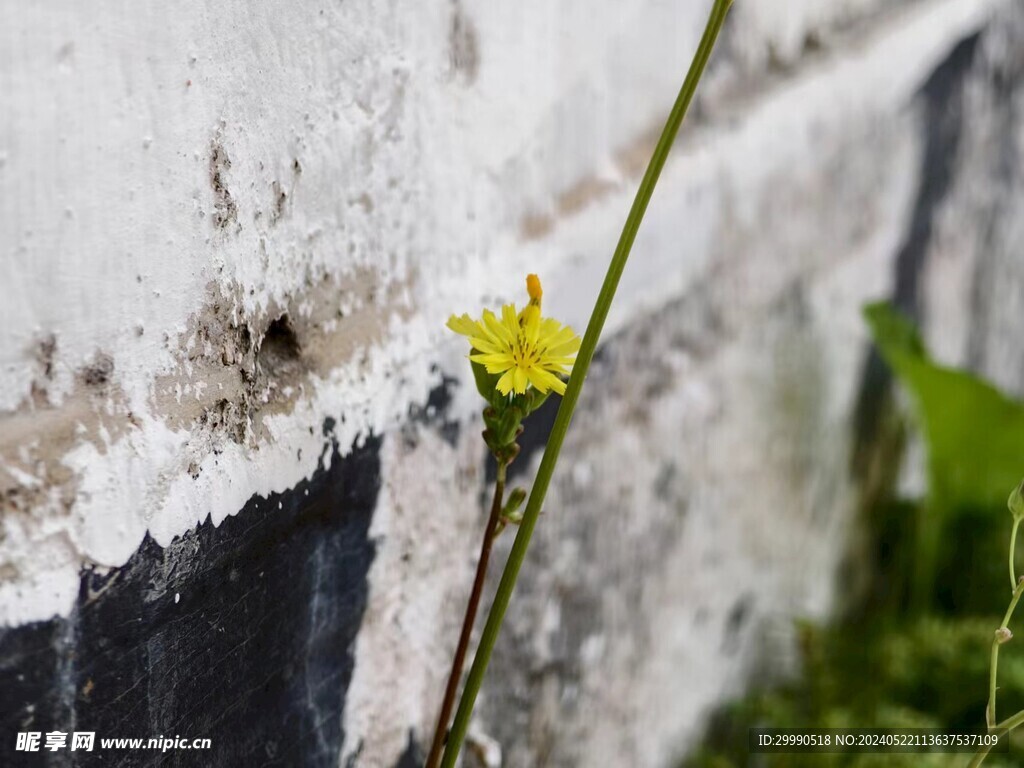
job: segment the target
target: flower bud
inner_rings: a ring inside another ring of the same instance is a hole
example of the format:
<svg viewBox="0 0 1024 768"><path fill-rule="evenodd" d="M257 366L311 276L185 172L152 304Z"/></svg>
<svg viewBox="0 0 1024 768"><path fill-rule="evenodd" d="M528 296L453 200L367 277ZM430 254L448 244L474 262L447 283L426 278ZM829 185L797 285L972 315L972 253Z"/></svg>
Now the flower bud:
<svg viewBox="0 0 1024 768"><path fill-rule="evenodd" d="M1012 633L1007 627L1000 627L995 632L995 638L998 644L1001 645L1006 643L1014 637Z"/></svg>
<svg viewBox="0 0 1024 768"><path fill-rule="evenodd" d="M504 509L504 514L509 517L514 516L526 499L526 491L522 488L517 487L511 491Z"/></svg>
<svg viewBox="0 0 1024 768"><path fill-rule="evenodd" d="M528 294L530 298L530 303L539 306L542 298L543 292L539 277L535 274L528 274L526 281Z"/></svg>
<svg viewBox="0 0 1024 768"><path fill-rule="evenodd" d="M1024 519L1024 481L1011 492L1008 501L1008 507L1015 521L1019 521Z"/></svg>

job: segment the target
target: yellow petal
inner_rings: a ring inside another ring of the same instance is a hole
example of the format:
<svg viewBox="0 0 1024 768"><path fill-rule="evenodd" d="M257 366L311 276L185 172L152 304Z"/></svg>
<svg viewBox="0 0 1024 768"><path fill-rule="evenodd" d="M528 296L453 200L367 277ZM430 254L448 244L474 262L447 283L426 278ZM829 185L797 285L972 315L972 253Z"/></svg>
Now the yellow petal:
<svg viewBox="0 0 1024 768"><path fill-rule="evenodd" d="M511 368L515 365L514 361L508 355L492 355L478 354L470 356L470 360L484 365L488 373L493 374L501 373Z"/></svg>
<svg viewBox="0 0 1024 768"><path fill-rule="evenodd" d="M514 339L514 333L504 326L490 310L485 310L483 314L483 320L491 334L497 339L507 344L513 343Z"/></svg>
<svg viewBox="0 0 1024 768"><path fill-rule="evenodd" d="M572 366L573 361L571 360L564 361L558 360L553 361L543 360L538 365L542 370L546 370L553 373L567 375Z"/></svg>
<svg viewBox="0 0 1024 768"><path fill-rule="evenodd" d="M552 324L548 323L549 318L545 318L542 328L541 334L544 345L548 347L559 346L573 341L579 338L571 328L567 326L560 326L556 321Z"/></svg>
<svg viewBox="0 0 1024 768"><path fill-rule="evenodd" d="M502 308L502 322L509 331L513 340L517 337L520 329L519 320L514 305L504 305Z"/></svg>
<svg viewBox="0 0 1024 768"><path fill-rule="evenodd" d="M555 335L565 328L558 320L550 317L543 317L541 327L541 332L544 337L550 337Z"/></svg>
<svg viewBox="0 0 1024 768"><path fill-rule="evenodd" d="M564 390L564 386L560 380L552 374L542 369L535 367L531 367L527 372L530 382L543 394L550 390L554 390L560 393Z"/></svg>
<svg viewBox="0 0 1024 768"><path fill-rule="evenodd" d="M573 355L578 352L581 345L581 340L577 337L569 341L558 345L549 347L544 354L559 357L567 355Z"/></svg>
<svg viewBox="0 0 1024 768"><path fill-rule="evenodd" d="M514 369L510 369L497 381L496 388L504 395L509 395L513 387Z"/></svg>
<svg viewBox="0 0 1024 768"><path fill-rule="evenodd" d="M523 328L525 335L526 343L531 346L536 345L540 334L540 311L538 307L531 305L523 309Z"/></svg>
<svg viewBox="0 0 1024 768"><path fill-rule="evenodd" d="M477 337L473 337L469 339L473 347L473 348L481 352L490 353L498 353L505 352L506 348L492 339L486 339Z"/></svg>
<svg viewBox="0 0 1024 768"><path fill-rule="evenodd" d="M471 319L468 314L464 314L460 317L452 315L446 324L449 329L459 334L467 336L476 336L483 335L483 328L479 323Z"/></svg>
<svg viewBox="0 0 1024 768"><path fill-rule="evenodd" d="M513 380L514 388L517 394L525 394L528 384L528 377L525 371L519 367L513 368Z"/></svg>

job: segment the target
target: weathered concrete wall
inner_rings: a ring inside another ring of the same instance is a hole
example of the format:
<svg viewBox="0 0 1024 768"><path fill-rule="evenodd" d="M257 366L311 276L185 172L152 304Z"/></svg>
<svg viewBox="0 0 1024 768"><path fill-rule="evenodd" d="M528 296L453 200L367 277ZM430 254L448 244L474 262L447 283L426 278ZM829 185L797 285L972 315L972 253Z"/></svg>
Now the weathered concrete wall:
<svg viewBox="0 0 1024 768"><path fill-rule="evenodd" d="M82 726L106 736L208 735L216 751L207 764L410 766L430 730L468 587L483 510L486 464L463 346L442 328L447 315L520 297L526 271L543 275L548 308L582 328L643 166L704 22L705 3L331 4L188 3L144 11L57 4L30 6L0 3L0 89L7 101L0 134L0 627L0 739L13 744L12 732ZM474 738L500 744L506 765L669 765L698 734L710 705L739 690L764 658L786 652L791 617L829 612L856 502L850 452L869 430L854 414L878 389L858 312L863 301L889 295L923 322L929 341L946 361L968 363L1017 393L1024 387L1024 347L1017 332L1024 287L1020 103L1024 9L1011 0L737 2L701 97L661 183L628 269L483 698ZM517 478L532 477L550 410L529 427Z"/></svg>

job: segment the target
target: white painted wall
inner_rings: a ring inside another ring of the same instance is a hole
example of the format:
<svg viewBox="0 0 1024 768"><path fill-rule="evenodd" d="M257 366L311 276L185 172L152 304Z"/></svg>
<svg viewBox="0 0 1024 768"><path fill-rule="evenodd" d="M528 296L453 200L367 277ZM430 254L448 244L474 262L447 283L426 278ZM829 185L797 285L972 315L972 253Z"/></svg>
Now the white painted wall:
<svg viewBox="0 0 1024 768"><path fill-rule="evenodd" d="M475 542L481 453L470 424L477 410L460 343L442 328L447 315L521 296L523 275L532 270L545 278L547 308L582 328L652 142L700 34L707 3L330 3L189 2L150 8L0 1L0 89L6 103L0 127L0 625L17 625L70 611L82 565L123 565L147 532L162 546L206 518L234 515L251 495L286 489L314 471L323 453L320 423L346 415L337 437L343 448L369 431L391 435L439 379L433 364L464 381L453 413L468 425L458 449L430 444L408 455L387 443L385 489L373 526L380 543L345 728L365 743L360 765L389 765L406 745L409 727L429 731ZM912 94L957 41L983 25L997 2L841 0L794 3L738 0L700 106L663 176L608 329L629 334L682 297L710 291L727 330L711 355L661 360L676 377L656 405L666 420L652 429L627 423L630 403L645 396L627 385L590 401L600 425L579 414L552 507L616 515L616 489L641 494L626 503L641 539L666 511L642 491L654 478L615 478L648 439L687 465L691 517L679 528L646 597L657 640L637 663L626 623L609 620L591 641L593 673L581 690L579 763L664 764L694 733L707 706L738 687L759 649L749 636L738 656L720 654L715 634L686 624L696 602L717 618L734 592L757 590L764 615L827 612L852 497L843 480L847 448L830 437L846 428L866 339L856 313L862 301L884 295L915 187L920 145ZM779 316L793 281L805 282L812 332L821 342L818 424L809 444L827 446L818 474L784 483L770 457L789 427L764 417L757 397L776 358L765 353L764 324ZM242 380L263 332L284 311L295 326L309 368ZM396 555L424 498L443 511L417 532L417 556L408 564ZM793 536L822 505L835 507L835 521L815 545ZM754 487L781 516L769 527L744 502ZM544 563L541 582L578 567L564 551L564 561ZM224 398L235 408L220 424L201 420ZM627 680L635 712L616 712ZM733 578L721 600L712 598L724 572ZM614 729L587 731L594 717L617 723ZM690 681L681 697L669 671ZM611 584L607 600L626 600Z"/></svg>

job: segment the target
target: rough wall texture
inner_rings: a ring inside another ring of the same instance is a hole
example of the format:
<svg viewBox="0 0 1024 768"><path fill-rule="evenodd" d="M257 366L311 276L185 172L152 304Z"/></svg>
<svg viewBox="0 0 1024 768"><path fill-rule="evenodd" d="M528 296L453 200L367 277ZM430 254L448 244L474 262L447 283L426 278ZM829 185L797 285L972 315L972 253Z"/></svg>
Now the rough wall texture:
<svg viewBox="0 0 1024 768"><path fill-rule="evenodd" d="M92 729L104 736L208 735L215 744L210 764L412 766L430 729L471 574L487 470L463 348L442 329L447 314L519 297L527 270L543 275L550 308L582 327L653 139L696 42L706 9L700 3L328 4L190 2L147 10L0 2L0 88L8 105L0 124L0 741L5 750L17 730ZM1013 0L737 2L699 103L664 176L630 264L483 697L474 744L500 747L505 765L669 765L698 734L709 706L740 689L766 656L785 654L791 617L829 612L858 498L850 466L856 440L870 439L870 403L887 384L866 346L859 305L887 294L917 316L942 359L971 365L1015 393L1024 392L1022 213L1024 6ZM539 459L542 415L517 466L521 483ZM151 764L128 752L106 755L105 764ZM166 765L199 765L185 753L169 753ZM52 764L84 760L64 752Z"/></svg>

